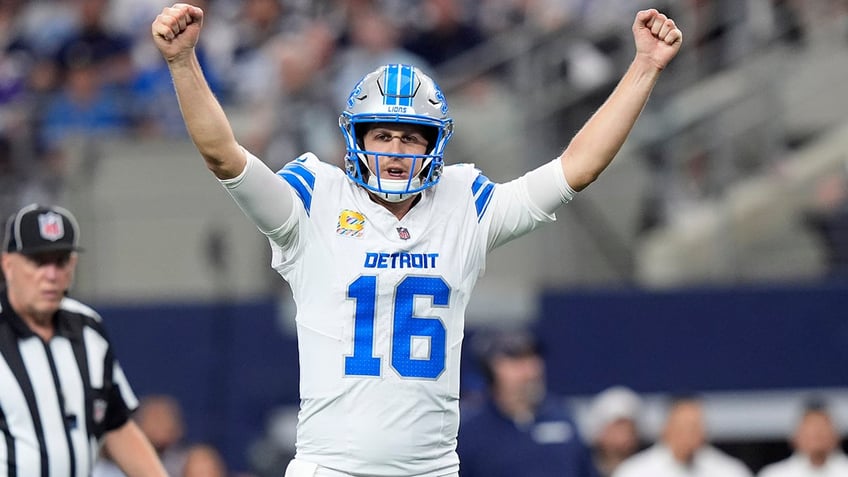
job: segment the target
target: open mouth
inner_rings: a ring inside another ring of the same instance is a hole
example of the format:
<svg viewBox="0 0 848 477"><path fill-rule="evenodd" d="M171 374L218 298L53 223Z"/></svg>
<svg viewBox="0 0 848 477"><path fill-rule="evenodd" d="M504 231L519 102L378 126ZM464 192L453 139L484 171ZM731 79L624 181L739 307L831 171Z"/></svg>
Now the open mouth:
<svg viewBox="0 0 848 477"><path fill-rule="evenodd" d="M406 178L407 173L405 169L397 167L390 167L385 170L386 175L390 178L395 179L402 179Z"/></svg>

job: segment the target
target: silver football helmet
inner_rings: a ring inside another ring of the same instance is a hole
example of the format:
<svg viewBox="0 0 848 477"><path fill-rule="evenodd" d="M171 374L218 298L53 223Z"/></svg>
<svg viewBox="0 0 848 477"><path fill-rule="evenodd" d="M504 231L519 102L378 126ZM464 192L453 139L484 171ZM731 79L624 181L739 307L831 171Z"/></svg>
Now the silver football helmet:
<svg viewBox="0 0 848 477"><path fill-rule="evenodd" d="M453 121L448 115L448 105L440 88L432 79L415 66L389 63L368 74L355 86L339 119L339 124L346 143L345 171L353 181L389 202L400 202L438 183L442 172L444 150L453 132ZM422 126L428 141L428 149L424 155L378 153L365 149L363 137L369 125L374 123L402 123ZM382 179L369 168L368 155L375 158L378 172L380 158L393 157L411 158L413 162L411 170L422 164L420 173L405 180Z"/></svg>

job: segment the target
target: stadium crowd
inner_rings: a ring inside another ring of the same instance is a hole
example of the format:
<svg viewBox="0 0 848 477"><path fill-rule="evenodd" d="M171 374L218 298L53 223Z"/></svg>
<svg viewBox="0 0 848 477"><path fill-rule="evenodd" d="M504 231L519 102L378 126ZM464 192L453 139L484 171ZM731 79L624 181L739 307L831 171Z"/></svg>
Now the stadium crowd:
<svg viewBox="0 0 848 477"><path fill-rule="evenodd" d="M679 88L696 76L723 66L756 43L780 37L802 44L806 27L816 15L833 15L840 2L822 1L827 7L801 9L803 2L756 1L744 3L723 0L675 2L629 2L621 0L570 1L336 0L197 0L197 4L207 11L207 30L199 54L213 89L226 107L251 112L244 125L249 146L274 167L289 161L296 151L311 150L324 157L342 157L336 132L312 128L307 135L303 124L333 124L347 92L348 84L387 60L415 63L437 74L443 84L451 84L449 76L470 63L467 52L517 30L538 34L565 29L581 32L571 37L573 43L584 34L591 39L569 49L571 88L602 90L623 66L610 49L628 33L630 12L647 5L663 8L690 25L693 52L689 54L701 67L687 68L686 81L674 81ZM173 96L164 64L148 41L150 20L167 2L160 0L5 0L0 5L0 211L5 214L21 204L55 199L61 190L71 148L77 151L112 136L143 139L186 136L178 111L171 107ZM481 102L479 83L470 88L471 104Z"/></svg>
<svg viewBox="0 0 848 477"><path fill-rule="evenodd" d="M209 81L225 107L250 112L250 121L244 121L248 148L277 168L301 151L310 150L323 157L343 157L343 147L335 130L320 131L317 126L334 123L352 80L388 60L414 63L447 76L462 55L514 29L529 29L540 34L570 27L592 32L612 32L596 38L614 38L628 27L634 2L619 0L567 1L464 0L195 0L208 13L205 37L199 51ZM61 192L68 166L69 147L83 147L112 136L145 140L186 136L168 79L167 69L148 41L150 21L167 2L156 0L0 0L0 214L4 217L25 202L54 202ZM695 52L689 60L698 66L682 73L678 89L697 76L724 67L756 43L778 39L802 46L814 15L844 14L842 2L822 0L800 14L802 2L770 0L743 2L690 0L667 6L696 27L689 38ZM594 68L595 76L574 77L573 82L605 88L604 73L622 67L602 42L588 44L581 65ZM734 16L737 28L728 28L727 16ZM638 1L642 4L665 8L655 2ZM828 444L833 445L833 435L825 435ZM799 453L804 442L796 438ZM823 416L811 410L814 420Z"/></svg>

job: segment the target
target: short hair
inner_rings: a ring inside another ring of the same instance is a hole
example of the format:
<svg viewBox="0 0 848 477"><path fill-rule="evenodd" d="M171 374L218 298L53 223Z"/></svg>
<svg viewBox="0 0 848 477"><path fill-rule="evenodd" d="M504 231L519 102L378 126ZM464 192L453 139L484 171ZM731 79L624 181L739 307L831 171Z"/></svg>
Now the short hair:
<svg viewBox="0 0 848 477"><path fill-rule="evenodd" d="M543 356L543 348L533 332L525 328L496 328L479 332L475 337L473 344L473 348L476 359L487 384L491 385L494 381L494 373L491 365L494 359L501 356L514 357Z"/></svg>

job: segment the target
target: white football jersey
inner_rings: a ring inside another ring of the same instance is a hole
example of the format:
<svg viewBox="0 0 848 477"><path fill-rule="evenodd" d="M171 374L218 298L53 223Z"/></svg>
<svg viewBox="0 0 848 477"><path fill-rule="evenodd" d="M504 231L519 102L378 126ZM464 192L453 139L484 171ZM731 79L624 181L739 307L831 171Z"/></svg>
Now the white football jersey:
<svg viewBox="0 0 848 477"><path fill-rule="evenodd" d="M439 184L423 192L420 201L401 220L369 198L369 193L351 181L338 167L319 161L313 154L306 154L286 165L279 174L298 196L292 218L271 236L272 265L291 286L297 310L301 405L297 434L297 458L350 474L374 476L439 476L458 471L459 460L455 451L459 419L460 357L466 307L474 284L484 269L486 251L555 218L530 205L521 179L496 186L470 164L446 166Z"/></svg>

